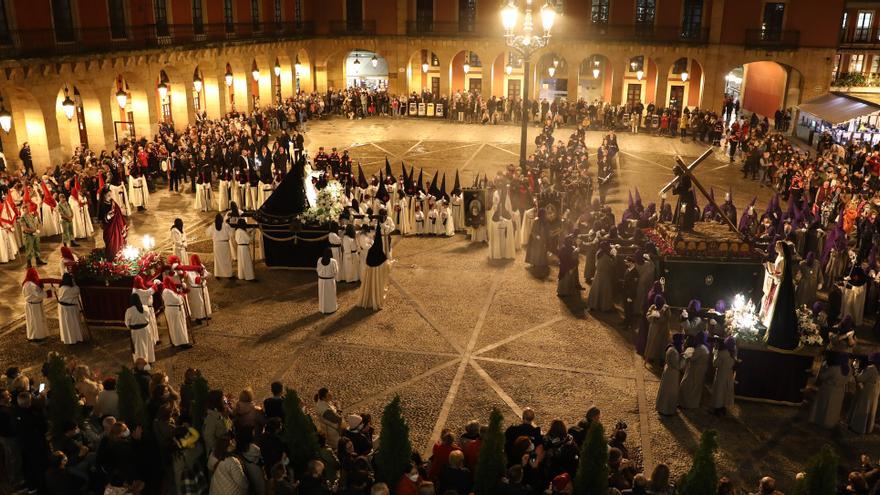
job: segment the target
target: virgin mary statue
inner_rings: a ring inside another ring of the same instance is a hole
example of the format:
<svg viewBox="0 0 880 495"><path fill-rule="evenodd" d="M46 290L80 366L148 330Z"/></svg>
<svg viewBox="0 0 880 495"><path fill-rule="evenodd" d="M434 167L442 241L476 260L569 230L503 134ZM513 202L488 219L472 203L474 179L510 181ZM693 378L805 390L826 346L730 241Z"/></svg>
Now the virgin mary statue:
<svg viewBox="0 0 880 495"><path fill-rule="evenodd" d="M767 328L765 339L769 346L787 350L795 349L799 344L799 337L795 305L791 250L790 245L783 241L777 241L775 245L777 256L773 262L767 262L764 285L764 294L759 315L760 322Z"/></svg>

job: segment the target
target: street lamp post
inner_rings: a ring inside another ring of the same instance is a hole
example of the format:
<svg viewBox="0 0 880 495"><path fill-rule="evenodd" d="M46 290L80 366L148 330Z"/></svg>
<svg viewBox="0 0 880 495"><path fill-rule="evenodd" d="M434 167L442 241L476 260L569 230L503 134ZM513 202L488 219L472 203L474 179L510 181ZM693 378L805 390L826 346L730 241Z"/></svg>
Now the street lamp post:
<svg viewBox="0 0 880 495"><path fill-rule="evenodd" d="M551 36L550 32L555 21L556 12L554 7L548 3L540 9L541 25L544 33L540 34L534 33L532 0L524 0L524 8L522 24L518 32L517 31L520 10L513 0L509 0L509 2L501 11L502 24L505 31L505 41L508 47L522 56L524 74L522 108L520 155L520 164L524 165L526 161L527 134L528 118L529 114L528 103L530 88L530 58L538 50L548 45Z"/></svg>

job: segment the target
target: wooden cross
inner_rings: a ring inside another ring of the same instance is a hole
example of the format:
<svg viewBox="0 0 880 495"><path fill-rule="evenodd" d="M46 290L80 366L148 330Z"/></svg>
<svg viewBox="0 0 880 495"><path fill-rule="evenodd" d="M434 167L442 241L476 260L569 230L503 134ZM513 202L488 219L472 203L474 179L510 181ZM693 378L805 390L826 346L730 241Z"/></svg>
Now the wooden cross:
<svg viewBox="0 0 880 495"><path fill-rule="evenodd" d="M729 227L734 231L738 233L741 238L745 239L744 235L739 231L737 226L733 222L718 206L709 194L696 178L693 173L697 166L707 158L714 152L714 148L709 148L699 157L689 165L685 164L681 156L675 155L675 162L680 166L683 171L681 175L674 178L660 190L661 195L662 194L673 188L677 184L681 177L688 176L692 183L715 209Z"/></svg>

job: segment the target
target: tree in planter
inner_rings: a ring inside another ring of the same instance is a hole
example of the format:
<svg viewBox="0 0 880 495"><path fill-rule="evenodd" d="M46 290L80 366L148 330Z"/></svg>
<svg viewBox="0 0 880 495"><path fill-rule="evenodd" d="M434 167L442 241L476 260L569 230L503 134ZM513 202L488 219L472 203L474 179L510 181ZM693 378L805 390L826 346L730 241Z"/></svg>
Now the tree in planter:
<svg viewBox="0 0 880 495"><path fill-rule="evenodd" d="M836 493L837 482L838 457L829 444L823 446L818 454L809 460L805 472L805 476L797 481L794 493L796 495L815 495Z"/></svg>
<svg viewBox="0 0 880 495"><path fill-rule="evenodd" d="M282 405L285 417L283 433L283 439L287 447L287 452L292 466L297 474L304 473L310 460L317 458L319 447L316 429L310 417L303 412L301 402L296 391L292 389L287 389Z"/></svg>
<svg viewBox="0 0 880 495"><path fill-rule="evenodd" d="M578 467L575 480L575 495L605 495L608 490L608 478L609 474L608 461L608 448L607 441L604 436L604 429L600 423L595 422L590 425L586 433L586 437L581 448Z"/></svg>
<svg viewBox="0 0 880 495"><path fill-rule="evenodd" d="M50 399L48 412L53 436L62 436L65 421L73 421L77 423L82 419L82 410L72 377L67 371L64 358L57 354L53 354L50 358L48 364L48 374Z"/></svg>
<svg viewBox="0 0 880 495"><path fill-rule="evenodd" d="M488 429L482 440L475 472L474 483L474 492L478 495L492 495L498 492L506 471L506 464L507 460L504 451L504 434L502 429L503 417L497 408L493 408L490 414Z"/></svg>
<svg viewBox="0 0 880 495"><path fill-rule="evenodd" d="M149 430L150 426L143 399L140 392L140 387L132 371L127 367L123 367L118 376L117 388L117 392L119 400L119 407L120 419L126 423L132 431L137 425L142 426L144 430Z"/></svg>
<svg viewBox="0 0 880 495"><path fill-rule="evenodd" d="M715 453L718 448L718 433L714 430L707 430L702 433L698 448L694 455L692 466L689 472L685 474L680 483L680 493L712 493L717 489L718 477L715 462Z"/></svg>
<svg viewBox="0 0 880 495"><path fill-rule="evenodd" d="M382 427L379 440L379 448L374 460L376 467L378 481L386 482L390 486L395 486L398 479L408 468L412 452L412 446L409 439L409 427L403 416L400 398L396 394L391 402L384 408L381 421Z"/></svg>
<svg viewBox="0 0 880 495"><path fill-rule="evenodd" d="M205 378L199 374L193 382L193 395L192 404L190 408L190 414L193 427L201 433L207 411L207 407L206 403L209 390L208 384Z"/></svg>

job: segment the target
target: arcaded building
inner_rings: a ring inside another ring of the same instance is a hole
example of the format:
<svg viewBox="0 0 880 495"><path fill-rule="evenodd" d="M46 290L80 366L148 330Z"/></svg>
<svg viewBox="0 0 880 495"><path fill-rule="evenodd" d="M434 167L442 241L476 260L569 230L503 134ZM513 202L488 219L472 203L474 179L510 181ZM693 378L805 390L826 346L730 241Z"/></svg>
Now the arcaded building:
<svg viewBox="0 0 880 495"><path fill-rule="evenodd" d="M845 0L550 0L561 15L553 28L551 44L533 56L530 73L524 75L522 60L505 45L499 13L504 2L480 0L0 0L0 95L13 120L9 132L0 132L3 150L10 165L16 166L19 146L29 141L38 171L61 161L83 143L95 150L111 148L119 135L152 135L163 120L179 127L193 121L197 112L205 111L210 118L294 95L296 91L322 92L354 85L374 87L394 94L421 92L448 95L469 89L486 95L521 97L524 78L530 78L530 98L602 101L618 104L636 101L664 106L675 104L720 110L726 94L740 101L742 109L768 115L829 91L840 36ZM74 101L74 112L62 105L66 98Z"/></svg>

